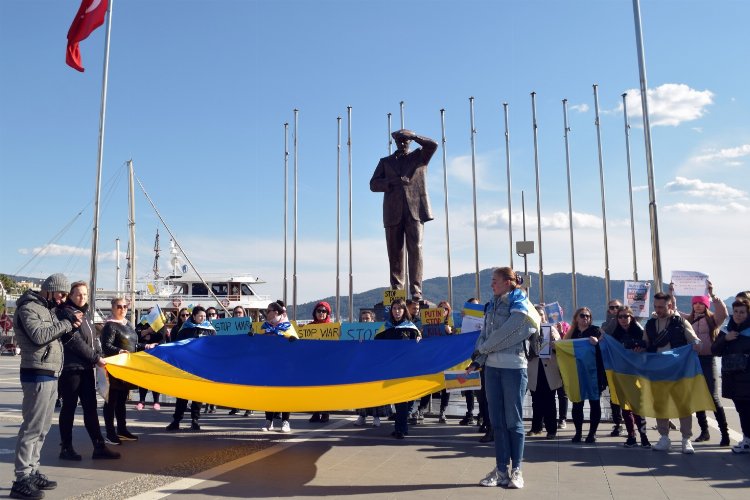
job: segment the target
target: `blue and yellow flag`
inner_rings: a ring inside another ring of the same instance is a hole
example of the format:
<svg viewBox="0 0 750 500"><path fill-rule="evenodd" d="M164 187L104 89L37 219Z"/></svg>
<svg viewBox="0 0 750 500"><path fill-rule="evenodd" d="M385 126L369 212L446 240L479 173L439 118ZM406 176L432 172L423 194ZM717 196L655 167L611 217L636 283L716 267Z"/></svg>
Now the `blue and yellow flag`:
<svg viewBox="0 0 750 500"><path fill-rule="evenodd" d="M596 360L596 347L590 343L589 338L572 340L558 341L554 344L558 364L567 396L571 402L580 402L586 400L600 400L600 394L598 383Z"/></svg>
<svg viewBox="0 0 750 500"><path fill-rule="evenodd" d="M363 408L413 400L445 388L443 371L470 357L479 333L424 339L420 341L324 342L309 340L290 342L281 336L208 336L161 345L147 352L119 355L107 358L107 369L112 375L141 387L181 398L236 408L251 408L270 411L322 411L334 408Z"/></svg>
<svg viewBox="0 0 750 500"><path fill-rule="evenodd" d="M600 343L601 350L612 401L632 410L638 415L665 419L684 417L702 410L715 410L714 402L708 390L697 353L689 345L658 353L636 353L626 349L618 342L605 336Z"/></svg>

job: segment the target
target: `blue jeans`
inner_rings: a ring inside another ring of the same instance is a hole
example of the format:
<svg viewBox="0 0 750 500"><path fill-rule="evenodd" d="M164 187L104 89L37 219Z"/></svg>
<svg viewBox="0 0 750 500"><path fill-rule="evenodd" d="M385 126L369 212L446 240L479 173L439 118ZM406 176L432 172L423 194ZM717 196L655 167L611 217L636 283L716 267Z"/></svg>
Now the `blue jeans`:
<svg viewBox="0 0 750 500"><path fill-rule="evenodd" d="M528 377L526 368L514 369L495 368L487 366L485 370L485 383L490 419L494 430L496 461L499 471L506 471L510 461L512 468L521 468L524 446L523 399L527 389Z"/></svg>

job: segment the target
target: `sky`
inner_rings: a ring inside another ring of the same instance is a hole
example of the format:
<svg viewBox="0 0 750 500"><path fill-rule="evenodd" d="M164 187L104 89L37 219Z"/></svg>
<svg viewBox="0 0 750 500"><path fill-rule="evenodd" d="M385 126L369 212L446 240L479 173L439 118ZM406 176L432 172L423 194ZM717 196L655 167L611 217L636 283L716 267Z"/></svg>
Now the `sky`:
<svg viewBox="0 0 750 500"><path fill-rule="evenodd" d="M526 239L536 241L536 253L528 256L528 271L538 272L540 245L544 273L571 272L571 257L562 99L567 99L576 272L604 277L605 267L602 202L593 85L598 85L610 278L632 279L633 265L622 93L627 92L638 278L653 278L646 164L633 8L631 0L419 1L363 0L274 1L114 0L103 157L98 287L114 288L116 238L127 244L128 222L126 162L132 159L136 175L199 272L248 273L267 281L259 292L281 298L284 278L284 123L289 123L287 276L291 303L294 266L294 167L297 163L297 302L335 295L337 259L337 157L340 153L340 290L349 293L349 183L352 187L352 271L354 293L389 284L382 218L382 194L369 192L369 180L380 157L388 155L387 114L392 112L392 130L400 127L402 100L406 127L441 143L428 168L428 188L435 217L424 229L424 279L448 274L446 226L450 237L451 275L475 272L470 96L474 98L474 150L479 268L509 265L509 219L514 241L523 240L521 192L525 199ZM750 77L750 3L743 0L641 0L662 271L665 284L674 269L706 272L723 298L750 287L745 273L750 179ZM65 65L66 33L79 5L78 0L2 0L0 12L0 169L5 214L0 249L0 272L41 277L64 271L72 280L89 278L106 23L81 44L84 74ZM162 270L168 269L168 234L136 184L137 275L145 278L152 272L154 232L161 232ZM532 92L536 107L542 245L538 241ZM508 103L512 210L509 218L503 103ZM294 109L298 109L296 156L294 150ZM337 117L341 117L341 150L337 148ZM445 143L442 147L441 109L445 110ZM513 267L523 271L523 259L513 255ZM347 143L351 128L351 180ZM489 283L482 283L482 295L490 296Z"/></svg>

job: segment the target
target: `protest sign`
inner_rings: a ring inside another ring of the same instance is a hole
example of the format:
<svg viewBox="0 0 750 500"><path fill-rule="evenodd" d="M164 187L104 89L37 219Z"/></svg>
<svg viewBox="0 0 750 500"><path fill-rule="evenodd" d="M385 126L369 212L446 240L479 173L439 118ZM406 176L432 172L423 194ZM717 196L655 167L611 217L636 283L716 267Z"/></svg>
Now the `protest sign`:
<svg viewBox="0 0 750 500"><path fill-rule="evenodd" d="M300 327L296 330L300 339L329 340L339 340L341 331L339 323L319 323L317 324L309 323Z"/></svg>
<svg viewBox="0 0 750 500"><path fill-rule="evenodd" d="M484 323L484 306L480 304L474 304L468 302L464 304L463 311L463 317L461 325L461 329L462 333L466 333L478 331L481 331Z"/></svg>
<svg viewBox="0 0 750 500"><path fill-rule="evenodd" d="M563 312L562 308L558 302L552 302L554 303L545 304L544 309L548 320L552 323L558 323L563 321Z"/></svg>
<svg viewBox="0 0 750 500"><path fill-rule="evenodd" d="M551 354L551 337L552 325L547 323L540 324L541 346L539 353L539 357L545 359L550 358Z"/></svg>
<svg viewBox="0 0 750 500"><path fill-rule="evenodd" d="M383 305L387 307L391 305L393 301L400 298L406 302L406 290L402 289L400 290L386 289L383 293Z"/></svg>
<svg viewBox="0 0 750 500"><path fill-rule="evenodd" d="M444 312L442 308L429 308L420 310L420 315L421 321L423 325L432 325L441 324L443 321L443 316Z"/></svg>
<svg viewBox="0 0 750 500"><path fill-rule="evenodd" d="M481 389L481 380L479 371L474 371L468 374L463 370L451 370L444 372L446 391L451 392L470 390L477 390Z"/></svg>
<svg viewBox="0 0 750 500"><path fill-rule="evenodd" d="M649 316L651 293L651 282L631 281L624 281L624 304L630 306L633 311L635 317L641 318Z"/></svg>
<svg viewBox="0 0 750 500"><path fill-rule="evenodd" d="M340 340L345 341L367 341L374 340L376 334L383 330L384 322L346 322L341 324L340 333Z"/></svg>
<svg viewBox="0 0 750 500"><path fill-rule="evenodd" d="M700 272L692 271L672 271L671 281L674 285L674 294L677 296L703 296L708 295L707 286L708 275Z"/></svg>
<svg viewBox="0 0 750 500"><path fill-rule="evenodd" d="M254 324L251 317L236 317L232 318L224 318L211 320L211 323L214 327L216 331L216 335L232 335L247 334L252 330L259 334L259 328L262 323L258 322L258 330L254 329Z"/></svg>

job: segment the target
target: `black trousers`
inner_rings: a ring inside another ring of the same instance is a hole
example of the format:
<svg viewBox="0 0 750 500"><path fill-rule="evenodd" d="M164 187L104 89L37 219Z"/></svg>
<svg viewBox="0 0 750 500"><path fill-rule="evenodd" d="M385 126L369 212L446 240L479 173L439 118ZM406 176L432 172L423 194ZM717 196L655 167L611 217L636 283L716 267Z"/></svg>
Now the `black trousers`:
<svg viewBox="0 0 750 500"><path fill-rule="evenodd" d="M480 373L481 384L481 388L478 392L478 397L479 415L482 419L484 424L488 429L492 429L490 418L489 416L488 403L486 395L486 391L485 372L483 368Z"/></svg>
<svg viewBox="0 0 750 500"><path fill-rule="evenodd" d="M62 372L58 381L58 391L62 398L62 407L59 414L59 427L61 439L61 443L64 448L72 446L72 433L75 413L79 399L83 412L84 424L89 436L94 444L102 442L103 438L98 418L95 384L95 378L93 368L83 370L71 370Z"/></svg>
<svg viewBox="0 0 750 500"><path fill-rule="evenodd" d="M187 407L188 400L176 398L175 411L173 417L174 421L179 422L182 420ZM190 408L190 412L191 420L196 421L200 418L200 411L202 406L202 402L191 401Z"/></svg>
<svg viewBox="0 0 750 500"><path fill-rule="evenodd" d="M589 435L595 435L601 419L601 411L600 400L588 400L590 411L590 418ZM584 420L584 413L583 409L584 405L584 401L573 403L572 408L572 416L576 431L576 434L581 434Z"/></svg>
<svg viewBox="0 0 750 500"><path fill-rule="evenodd" d="M284 420L288 421L290 417L290 412L265 412L266 421L267 420L273 421L276 418L280 418L283 422Z"/></svg>
<svg viewBox="0 0 750 500"><path fill-rule="evenodd" d="M557 430L557 424L555 398L555 391L551 390L549 386L542 362L537 363L539 368L537 379L536 390L532 392L532 421L531 430L535 432L541 432L543 423L546 431L552 434L556 434Z"/></svg>
<svg viewBox="0 0 750 500"><path fill-rule="evenodd" d="M119 432L123 432L127 430L126 419L126 403L129 391L116 389L110 387L108 400L103 407L103 413L107 435L115 435ZM115 418L118 422L115 428Z"/></svg>

